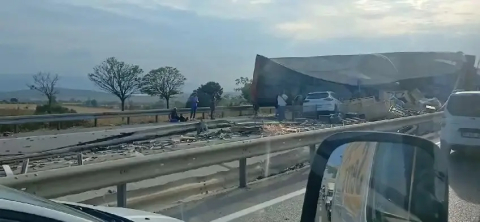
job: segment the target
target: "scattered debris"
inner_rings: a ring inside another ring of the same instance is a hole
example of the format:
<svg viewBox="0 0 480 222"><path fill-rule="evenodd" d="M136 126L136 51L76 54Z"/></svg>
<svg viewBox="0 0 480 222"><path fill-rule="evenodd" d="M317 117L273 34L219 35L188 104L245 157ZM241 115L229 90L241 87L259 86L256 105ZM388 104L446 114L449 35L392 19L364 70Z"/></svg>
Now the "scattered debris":
<svg viewBox="0 0 480 222"><path fill-rule="evenodd" d="M83 164L88 164L114 160L133 157L137 157L176 150L192 148L199 146L205 146L209 144L218 144L238 141L242 140L246 137L256 138L317 130L341 125L343 124L332 124L313 119L298 118L290 122L287 121L280 123L274 120L255 120L251 122L236 123L232 123L230 127L225 128L209 129L205 123L201 121L198 123L196 132L192 132L181 135L175 135L140 141L94 148L82 151L83 159ZM77 154L73 153L67 156L63 155L52 156L42 159L30 161L29 168L29 172L73 166L77 165ZM364 121L358 118L343 119L345 124Z"/></svg>

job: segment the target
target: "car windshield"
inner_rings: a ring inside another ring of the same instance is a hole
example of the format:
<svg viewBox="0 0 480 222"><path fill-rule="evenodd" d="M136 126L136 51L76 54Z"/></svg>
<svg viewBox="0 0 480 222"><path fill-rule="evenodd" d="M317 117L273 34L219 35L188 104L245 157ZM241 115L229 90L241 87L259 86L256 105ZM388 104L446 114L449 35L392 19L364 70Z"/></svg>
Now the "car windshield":
<svg viewBox="0 0 480 222"><path fill-rule="evenodd" d="M329 93L324 92L321 92L317 93L311 93L307 94L306 99L321 99L329 97Z"/></svg>
<svg viewBox="0 0 480 222"><path fill-rule="evenodd" d="M67 206L33 195L13 189L0 185L0 199L14 201L29 204L56 211L59 211L68 214L73 215L77 217L82 218L88 221L95 222L105 222L105 221ZM1 219L1 214L0 217Z"/></svg>
<svg viewBox="0 0 480 222"><path fill-rule="evenodd" d="M30 195L4 190L4 197L70 213L89 220L120 217L135 220L175 219L192 222L293 221L310 221L301 217L307 184L315 155L326 159L327 153L314 153L328 136L339 133L364 131L409 134L434 142L443 153L435 158L446 156L448 189L442 193L417 194L420 198L448 196L448 217L449 222L480 222L480 57L480 0L128 0L0 0L0 184L18 189L25 188ZM406 207L422 207L421 200L410 196L408 175L401 177L413 156L393 151L383 160L366 159L371 153L357 147L361 152L351 151L350 163L339 154L319 163L327 170L319 184L317 205L322 222L355 221L369 222L367 213L378 212L378 218L387 222L421 213L419 209L404 209L407 213L392 213L395 204L411 201L419 201ZM83 212L61 205L60 201L98 206ZM364 189L375 180L377 194L388 198L369 201L372 195ZM367 169L375 162L390 167L376 171ZM97 210L108 213L105 218L91 212ZM325 209L326 201L332 201L332 205ZM439 184L439 179L427 183Z"/></svg>

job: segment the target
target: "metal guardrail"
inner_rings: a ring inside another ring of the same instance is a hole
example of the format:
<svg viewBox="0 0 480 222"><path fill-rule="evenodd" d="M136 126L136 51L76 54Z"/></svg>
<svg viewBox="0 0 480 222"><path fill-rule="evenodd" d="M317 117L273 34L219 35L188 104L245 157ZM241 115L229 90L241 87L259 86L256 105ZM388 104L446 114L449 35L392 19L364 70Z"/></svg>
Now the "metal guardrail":
<svg viewBox="0 0 480 222"><path fill-rule="evenodd" d="M126 207L126 184L128 183L186 171L237 160L239 161L239 186L244 188L247 184L246 158L309 146L311 156L315 154L316 145L320 144L325 138L335 133L346 131L355 131L364 130L385 131L396 130L406 126L441 121L442 113L434 113L388 120L337 127L325 129L263 138L184 150L152 155L143 157L137 157L74 167L23 174L0 178L0 184L22 190L40 196L48 198L54 198L117 185L117 206Z"/></svg>
<svg viewBox="0 0 480 222"><path fill-rule="evenodd" d="M130 117L147 116L155 116L155 122L158 122L158 115L169 115L172 109L155 109L153 110L123 111L104 112L96 113L82 113L62 114L40 115L9 116L0 117L0 125L15 125L28 123L51 122L73 121L84 120L94 120L94 125L97 126L97 119L110 118L127 117L127 124L131 123L130 122ZM215 111L216 113L221 112L224 118L224 111L238 111L240 116L242 115L242 111L250 110L254 108L250 105L245 105L243 106L226 107L224 106L216 107ZM199 107L197 110L197 115L201 113L202 117L205 118L205 114L210 112L210 107ZM182 108L177 110L178 113L190 113L190 108Z"/></svg>

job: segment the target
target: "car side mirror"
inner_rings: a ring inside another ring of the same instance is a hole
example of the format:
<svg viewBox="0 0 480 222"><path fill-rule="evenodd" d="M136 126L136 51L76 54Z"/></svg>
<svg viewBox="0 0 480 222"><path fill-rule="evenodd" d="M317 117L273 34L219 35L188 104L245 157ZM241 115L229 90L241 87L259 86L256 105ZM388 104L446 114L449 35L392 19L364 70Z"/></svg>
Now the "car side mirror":
<svg viewBox="0 0 480 222"><path fill-rule="evenodd" d="M343 132L332 135L323 141L318 148L313 159L306 188L301 218L301 222L328 221L334 222L345 221L366 221L370 222L385 221L448 221L448 183L447 158L433 142L422 138L405 134L382 132L357 132ZM325 187L325 191L320 192L321 187Z"/></svg>

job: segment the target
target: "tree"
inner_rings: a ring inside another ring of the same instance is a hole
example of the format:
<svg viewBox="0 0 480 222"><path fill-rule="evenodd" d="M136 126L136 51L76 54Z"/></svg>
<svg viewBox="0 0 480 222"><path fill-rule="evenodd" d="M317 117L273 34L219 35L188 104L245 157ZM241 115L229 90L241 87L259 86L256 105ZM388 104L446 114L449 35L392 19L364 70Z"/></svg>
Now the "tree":
<svg viewBox="0 0 480 222"><path fill-rule="evenodd" d="M202 92L206 94L211 98L214 94L216 99L217 100L221 100L223 92L223 88L221 87L219 83L211 81L209 83L208 81L205 85L201 85L197 90L197 92Z"/></svg>
<svg viewBox="0 0 480 222"><path fill-rule="evenodd" d="M335 178L337 173L338 169L332 166L329 166L327 165L326 169L329 174L332 174L333 178Z"/></svg>
<svg viewBox="0 0 480 222"><path fill-rule="evenodd" d="M55 95L59 94L57 88L56 90L56 85L59 79L59 77L57 74L53 75L49 73L46 73L40 72L33 76L34 83L32 85L28 85L30 89L38 91L45 95L47 97L48 101L47 107L48 113L51 113L51 109L52 105L55 101Z"/></svg>
<svg viewBox="0 0 480 222"><path fill-rule="evenodd" d="M18 99L16 98L11 98L10 101L10 103L18 103Z"/></svg>
<svg viewBox="0 0 480 222"><path fill-rule="evenodd" d="M235 91L241 92L242 97L248 102L250 103L252 102L251 89L252 83L252 79L250 79L247 77L240 77L240 78L235 80L237 86L240 86L237 88L235 88Z"/></svg>
<svg viewBox="0 0 480 222"><path fill-rule="evenodd" d="M182 93L180 88L185 84L186 79L177 68L167 66L152 70L147 74L143 77L141 89L142 93L145 93L152 96L158 96L164 99L168 110L170 107L170 100L172 96L177 95Z"/></svg>
<svg viewBox="0 0 480 222"><path fill-rule="evenodd" d="M138 91L140 85L141 75L143 74L143 70L137 65L126 64L125 62L119 61L114 57L110 57L103 62L99 65L93 68L93 73L88 74L89 79L96 85L101 89L116 96L120 99L121 103L121 110L124 111L125 109L125 103L126 99L130 98L132 94Z"/></svg>

